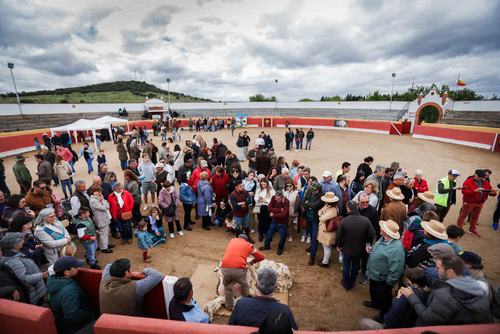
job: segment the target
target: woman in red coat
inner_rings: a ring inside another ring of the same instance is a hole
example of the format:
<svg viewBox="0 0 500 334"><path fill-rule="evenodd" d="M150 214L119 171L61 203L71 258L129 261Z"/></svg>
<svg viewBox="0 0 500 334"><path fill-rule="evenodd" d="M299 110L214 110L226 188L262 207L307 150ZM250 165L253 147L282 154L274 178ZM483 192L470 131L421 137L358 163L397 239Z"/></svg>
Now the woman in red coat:
<svg viewBox="0 0 500 334"><path fill-rule="evenodd" d="M417 193L423 193L429 190L428 186L427 181L423 179L423 171L421 170L417 170L415 173L414 181L415 179L414 187L417 191Z"/></svg>
<svg viewBox="0 0 500 334"><path fill-rule="evenodd" d="M216 200L218 204L223 198L228 202L229 189L230 177L224 172L224 168L219 165L216 169L216 174L213 175L210 182L214 193L216 196Z"/></svg>
<svg viewBox="0 0 500 334"><path fill-rule="evenodd" d="M134 205L134 200L131 194L127 191L123 189L123 185L119 182L115 182L112 187L113 192L109 195L108 200L110 207L110 212L113 218L116 222L122 237L122 245L126 243L131 244L132 242L132 233L131 220L132 212ZM123 215L129 219L124 219ZM131 216L129 218L126 216Z"/></svg>

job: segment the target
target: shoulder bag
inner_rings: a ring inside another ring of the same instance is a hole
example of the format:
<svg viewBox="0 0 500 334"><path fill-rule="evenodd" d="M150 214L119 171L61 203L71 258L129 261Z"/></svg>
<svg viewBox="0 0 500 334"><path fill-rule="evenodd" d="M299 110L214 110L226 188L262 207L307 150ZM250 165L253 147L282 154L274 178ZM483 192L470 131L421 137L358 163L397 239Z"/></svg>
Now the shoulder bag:
<svg viewBox="0 0 500 334"><path fill-rule="evenodd" d="M176 208L173 196L170 192L171 202L168 206L169 207L164 208L163 212L165 216L169 217L173 217L175 214Z"/></svg>
<svg viewBox="0 0 500 334"><path fill-rule="evenodd" d="M337 230L341 221L343 218L343 216L338 216L325 221L325 223L327 232L333 232Z"/></svg>

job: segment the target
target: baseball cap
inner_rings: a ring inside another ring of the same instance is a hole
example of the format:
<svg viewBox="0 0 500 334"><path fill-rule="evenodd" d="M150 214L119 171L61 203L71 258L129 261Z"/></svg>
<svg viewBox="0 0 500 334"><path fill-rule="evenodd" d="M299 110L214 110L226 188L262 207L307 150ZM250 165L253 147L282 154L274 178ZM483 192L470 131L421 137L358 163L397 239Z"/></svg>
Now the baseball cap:
<svg viewBox="0 0 500 334"><path fill-rule="evenodd" d="M237 237L240 238L241 238L247 241L248 242L249 240L248 236L244 234L241 234Z"/></svg>
<svg viewBox="0 0 500 334"><path fill-rule="evenodd" d="M202 160L200 164L202 165L200 166L207 167L208 165L208 164L206 160Z"/></svg>
<svg viewBox="0 0 500 334"><path fill-rule="evenodd" d="M481 169L477 169L475 172L476 175L477 173L477 176L482 177L486 177L486 175L485 171Z"/></svg>
<svg viewBox="0 0 500 334"><path fill-rule="evenodd" d="M455 252L453 248L448 244L442 243L438 243L427 248L427 251L432 255L440 256L449 255L455 255Z"/></svg>
<svg viewBox="0 0 500 334"><path fill-rule="evenodd" d="M328 177L332 176L332 173L329 171L325 171L322 176L324 177Z"/></svg>
<svg viewBox="0 0 500 334"><path fill-rule="evenodd" d="M474 253L469 251L465 251L458 256L465 262L471 264L481 264L481 257Z"/></svg>
<svg viewBox="0 0 500 334"><path fill-rule="evenodd" d="M85 263L85 261L81 260L77 260L77 259L71 256L66 256L59 258L55 263L53 269L57 272L68 270L72 268L78 268L82 267Z"/></svg>
<svg viewBox="0 0 500 334"><path fill-rule="evenodd" d="M460 176L459 172L457 170L453 169L449 171L448 174L450 174L456 177Z"/></svg>
<svg viewBox="0 0 500 334"><path fill-rule="evenodd" d="M160 162L158 162L155 166L155 168L164 168L164 164Z"/></svg>

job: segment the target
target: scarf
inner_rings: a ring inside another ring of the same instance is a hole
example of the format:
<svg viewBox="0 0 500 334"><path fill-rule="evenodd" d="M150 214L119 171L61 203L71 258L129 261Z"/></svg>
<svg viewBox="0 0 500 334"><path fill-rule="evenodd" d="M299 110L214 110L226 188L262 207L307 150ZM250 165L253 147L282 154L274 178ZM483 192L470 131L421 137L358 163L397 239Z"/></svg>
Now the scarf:
<svg viewBox="0 0 500 334"><path fill-rule="evenodd" d="M428 244L433 245L441 243L449 244L450 243L446 240L437 239L435 240L429 240L425 238L424 239L423 241Z"/></svg>
<svg viewBox="0 0 500 334"><path fill-rule="evenodd" d="M124 204L124 202L122 198L122 194L124 193L120 193L120 194L116 192L113 193L116 195L120 208L123 208Z"/></svg>

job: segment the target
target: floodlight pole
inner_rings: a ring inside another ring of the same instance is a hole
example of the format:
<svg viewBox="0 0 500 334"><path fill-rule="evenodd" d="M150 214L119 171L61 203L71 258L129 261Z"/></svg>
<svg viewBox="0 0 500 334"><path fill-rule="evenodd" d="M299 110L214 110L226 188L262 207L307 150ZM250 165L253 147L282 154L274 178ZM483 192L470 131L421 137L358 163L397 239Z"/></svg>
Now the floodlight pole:
<svg viewBox="0 0 500 334"><path fill-rule="evenodd" d="M170 78L167 78L168 90L168 107L170 113L170 92L169 88Z"/></svg>
<svg viewBox="0 0 500 334"><path fill-rule="evenodd" d="M396 73L392 73L393 80L392 83L391 93L390 102L390 106L389 111L391 111L392 104L393 92L394 82L396 75Z"/></svg>
<svg viewBox="0 0 500 334"><path fill-rule="evenodd" d="M276 91L275 104L275 108L277 108L278 100L278 79L275 79L276 87Z"/></svg>
<svg viewBox="0 0 500 334"><path fill-rule="evenodd" d="M14 64L12 63L8 63L8 68L10 69L13 82L17 99L18 104L21 116L22 115L23 115L21 104L20 105L20 100L18 94L16 85L13 73Z"/></svg>

